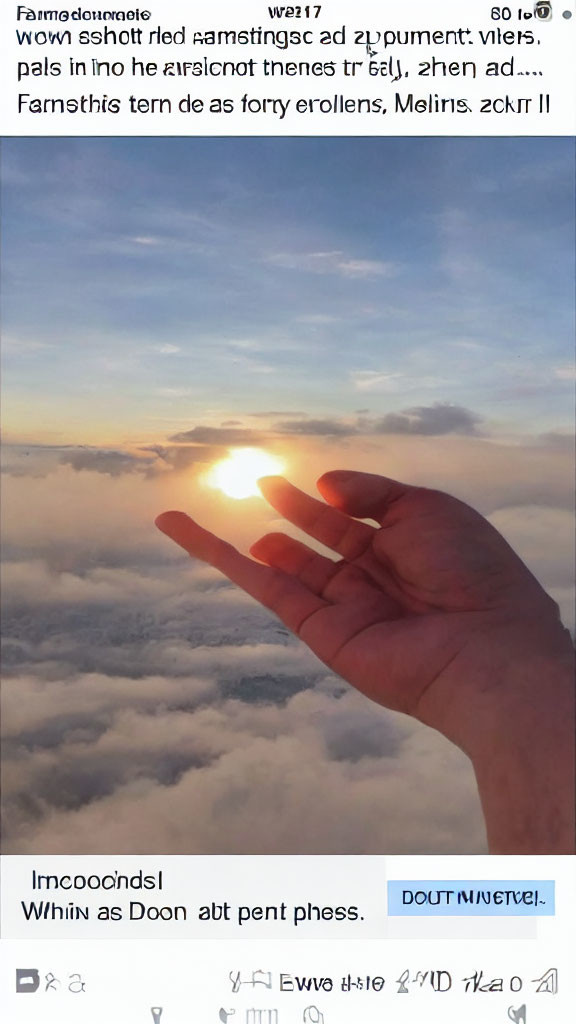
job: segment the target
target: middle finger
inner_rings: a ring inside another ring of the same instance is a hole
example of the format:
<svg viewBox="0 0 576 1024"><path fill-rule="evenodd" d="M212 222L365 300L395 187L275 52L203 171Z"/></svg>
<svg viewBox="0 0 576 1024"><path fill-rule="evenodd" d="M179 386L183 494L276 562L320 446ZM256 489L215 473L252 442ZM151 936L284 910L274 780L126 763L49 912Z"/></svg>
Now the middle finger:
<svg viewBox="0 0 576 1024"><path fill-rule="evenodd" d="M281 477L265 477L258 482L264 496L275 509L288 520L321 543L335 551L348 561L359 559L370 547L377 530L367 524L354 519L325 503L309 496Z"/></svg>

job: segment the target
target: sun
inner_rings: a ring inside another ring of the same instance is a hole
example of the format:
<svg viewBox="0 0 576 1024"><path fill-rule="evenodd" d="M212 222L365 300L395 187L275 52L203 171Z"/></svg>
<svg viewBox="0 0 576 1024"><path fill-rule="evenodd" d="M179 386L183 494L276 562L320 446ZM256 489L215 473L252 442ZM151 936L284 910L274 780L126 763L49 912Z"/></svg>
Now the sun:
<svg viewBox="0 0 576 1024"><path fill-rule="evenodd" d="M229 497L236 499L241 499L261 495L257 483L258 479L264 476L281 474L285 467L281 460L262 450L254 448L244 448L230 449L228 457L217 462L207 474L206 481L209 486L220 490Z"/></svg>

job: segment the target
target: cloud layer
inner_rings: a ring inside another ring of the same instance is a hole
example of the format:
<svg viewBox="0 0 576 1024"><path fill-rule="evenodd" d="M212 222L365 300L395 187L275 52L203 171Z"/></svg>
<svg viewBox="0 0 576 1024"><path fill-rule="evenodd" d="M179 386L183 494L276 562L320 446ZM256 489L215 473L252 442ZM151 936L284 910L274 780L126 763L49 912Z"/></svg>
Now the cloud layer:
<svg viewBox="0 0 576 1024"><path fill-rule="evenodd" d="M462 754L432 731L368 702L332 675L270 615L211 569L186 559L152 528L153 517L162 507L192 507L199 520L245 549L259 533L282 526L257 498L233 505L201 487L197 462L152 473L149 466L166 461L166 453L190 450L172 443L148 446L141 474L127 461L99 459L57 462L49 451L43 472L11 477L4 498L5 558L3 587L4 669L4 842L6 852L338 853L478 853L486 848L472 769ZM475 437L446 437L441 443L423 433L351 435L334 444L329 422L314 424L302 440L292 434L292 476L308 490L324 469L348 465L448 489L487 513L561 605L569 623L574 587L566 553L573 538L571 452L555 444L510 445ZM410 411L425 429L427 412Z"/></svg>

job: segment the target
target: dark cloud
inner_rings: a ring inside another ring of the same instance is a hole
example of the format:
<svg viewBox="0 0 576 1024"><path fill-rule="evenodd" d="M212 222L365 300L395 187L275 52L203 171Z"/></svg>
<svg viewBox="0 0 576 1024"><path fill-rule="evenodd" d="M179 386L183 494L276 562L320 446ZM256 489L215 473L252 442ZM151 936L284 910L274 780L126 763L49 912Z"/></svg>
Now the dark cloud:
<svg viewBox="0 0 576 1024"><path fill-rule="evenodd" d="M399 412L389 413L374 424L372 429L377 433L403 434L432 436L450 434L457 434L474 435L478 434L478 425L481 421L481 417L469 410L461 406L444 403L438 403L432 406L425 406L410 408Z"/></svg>
<svg viewBox="0 0 576 1024"><path fill-rule="evenodd" d="M357 426L339 420L331 419L306 419L298 422L280 422L275 425L275 429L284 434L294 435L309 436L342 437L355 435L359 432Z"/></svg>
<svg viewBox="0 0 576 1024"><path fill-rule="evenodd" d="M176 472L183 471L194 465L202 465L211 462L225 454L224 448L208 444L204 445L156 446L150 449L156 453L160 462L150 467L149 475L154 475L167 469L171 469Z"/></svg>
<svg viewBox="0 0 576 1024"><path fill-rule="evenodd" d="M77 471L85 471L101 473L113 477L129 473L141 473L150 467L150 460L119 451L109 450L78 449L60 457L61 464L70 466Z"/></svg>
<svg viewBox="0 0 576 1024"><path fill-rule="evenodd" d="M223 456L227 447L239 445L260 446L270 438L268 432L238 427L239 421L229 420L220 427L197 426L169 437L169 444L142 445L134 452L110 449L94 449L86 447L57 446L40 451L33 445L30 450L20 450L5 463L4 472L16 477L46 476L54 466L54 459L77 472L92 472L116 478L131 474L151 478L169 471L182 472L195 465L205 465ZM361 418L356 423L336 418L310 418L301 413L283 412L253 413L258 417L283 415L291 418L276 423L273 429L276 434L294 437L341 438L375 434L436 435L456 434L477 435L481 417L463 407L446 403L427 407L416 407L388 414L379 420ZM549 447L559 448L568 444L563 435L544 435L541 442Z"/></svg>
<svg viewBox="0 0 576 1024"><path fill-rule="evenodd" d="M60 458L60 464L69 466L76 471L96 472L114 477L137 473L151 478L167 471L181 472L194 465L203 465L225 455L225 448L212 445L159 445L140 446L138 450L143 455L134 455L128 452L86 449L82 448L68 453ZM28 475L21 470L17 475Z"/></svg>
<svg viewBox="0 0 576 1024"><path fill-rule="evenodd" d="M47 476L51 469L47 466L39 467L33 465L17 464L10 462L5 462L0 468L0 472L4 475L16 478L27 477L41 478Z"/></svg>
<svg viewBox="0 0 576 1024"><path fill-rule="evenodd" d="M327 751L334 760L355 763L365 758L395 757L399 755L404 738L397 728L394 719L372 715L370 707L366 706L364 716L360 713L347 719L335 710L328 712L323 728L325 742Z"/></svg>
<svg viewBox="0 0 576 1024"><path fill-rule="evenodd" d="M33 452L59 452L65 450L87 447L83 445L61 444L43 444L33 443L31 444L12 444L4 445L4 450L19 451L27 455Z"/></svg>
<svg viewBox="0 0 576 1024"><path fill-rule="evenodd" d="M565 433L557 431L553 431L539 435L538 440L539 443L551 449L561 451L574 452L576 441L573 433Z"/></svg>
<svg viewBox="0 0 576 1024"><path fill-rule="evenodd" d="M264 440L264 434L247 429L198 426L186 431L180 432L170 437L170 441L176 443L186 443L208 445L261 445Z"/></svg>
<svg viewBox="0 0 576 1024"><path fill-rule="evenodd" d="M154 445L143 445L139 446L139 451L147 453L153 453L157 455L161 455L167 451L167 449L164 445L160 444Z"/></svg>
<svg viewBox="0 0 576 1024"><path fill-rule="evenodd" d="M17 478L29 477L34 478L41 478L46 476L55 469L59 463L62 452L75 450L75 446L65 445L33 445L5 444L2 448L1 456L2 460L0 473Z"/></svg>
<svg viewBox="0 0 576 1024"><path fill-rule="evenodd" d="M438 403L432 406L416 407L389 413L380 419L366 418L367 410L360 410L357 414L361 417L355 424L347 420L334 418L316 419L306 417L294 422L282 421L276 423L274 429L279 433L295 436L338 437L351 437L359 435L388 434L422 435L431 436L450 434L471 435L478 435L478 425L481 421L481 417L464 407L446 403Z"/></svg>

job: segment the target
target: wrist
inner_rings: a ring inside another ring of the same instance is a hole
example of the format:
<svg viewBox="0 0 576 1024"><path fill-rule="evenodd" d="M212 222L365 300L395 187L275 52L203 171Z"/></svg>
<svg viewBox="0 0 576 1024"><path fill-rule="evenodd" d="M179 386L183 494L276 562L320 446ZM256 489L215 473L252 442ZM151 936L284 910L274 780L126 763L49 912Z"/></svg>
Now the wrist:
<svg viewBox="0 0 576 1024"><path fill-rule="evenodd" d="M536 617L486 630L481 628L470 634L447 670L424 695L417 716L458 745L472 760L485 816L490 851L494 853L573 853L575 848L575 719L574 652L570 636L557 620L544 622Z"/></svg>
<svg viewBox="0 0 576 1024"><path fill-rule="evenodd" d="M576 837L575 814L575 704L573 651L533 655L517 661L494 683L492 699L484 709L477 707L473 729L466 730L465 741L475 772L486 821L489 848L492 853L570 854L575 852Z"/></svg>
<svg viewBox="0 0 576 1024"><path fill-rule="evenodd" d="M502 743L511 729L531 736L540 731L540 721L551 717L555 722L565 714L572 718L574 703L574 649L570 635L560 622L527 617L517 621L467 623L467 634L447 667L421 697L415 715L425 723L441 732L457 745L475 762L483 757L495 742Z"/></svg>

